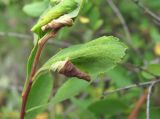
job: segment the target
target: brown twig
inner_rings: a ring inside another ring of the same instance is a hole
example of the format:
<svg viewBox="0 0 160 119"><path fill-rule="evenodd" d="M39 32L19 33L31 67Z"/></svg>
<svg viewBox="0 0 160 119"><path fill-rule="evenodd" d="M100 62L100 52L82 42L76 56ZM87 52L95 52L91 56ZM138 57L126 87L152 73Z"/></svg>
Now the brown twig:
<svg viewBox="0 0 160 119"><path fill-rule="evenodd" d="M154 77L154 79L159 79L160 77L159 76L144 68L140 66L129 63L126 63L122 65L129 70L136 72L144 72Z"/></svg>
<svg viewBox="0 0 160 119"><path fill-rule="evenodd" d="M22 94L22 103L21 112L20 119L24 119L26 106L29 93L31 89L33 81L33 78L36 72L37 67L40 57L42 50L45 44L50 38L55 36L57 34L55 33L57 32L53 31L43 37L40 41L39 43L38 41L38 47L35 58L33 64L30 77L29 78L29 84L28 84L25 92L23 96Z"/></svg>
<svg viewBox="0 0 160 119"><path fill-rule="evenodd" d="M137 102L135 107L129 116L128 119L137 119L138 114L143 104L147 101L146 106L146 119L150 119L150 99L152 91L153 86L158 83L160 82L160 80L154 80L153 82L152 80L152 84L151 82L148 89L149 90L144 92L144 93Z"/></svg>
<svg viewBox="0 0 160 119"><path fill-rule="evenodd" d="M29 34L27 35L23 33L13 32L8 32L0 31L0 36L5 37L14 37L19 38L16 40L27 40L28 41L29 39L31 42L33 37ZM61 46L62 47L67 47L71 44L69 43L68 43L62 40L63 41L51 41L51 40L47 42L48 44Z"/></svg>
<svg viewBox="0 0 160 119"><path fill-rule="evenodd" d="M131 85L121 88L114 90L109 92L103 93L103 96L113 93L118 92L124 90L126 90L137 87L149 87L149 89L148 93L146 92L143 94L137 102L135 107L129 116L128 119L137 119L138 114L142 106L145 102L147 99L146 115L147 119L149 119L150 115L149 114L150 106L149 108L150 100L151 90L154 85L155 84L159 82L160 82L159 76L158 76L147 70L139 66L137 66L130 64L126 64L123 66L125 66L129 69L134 70L138 69L138 71L143 71L153 76L155 80L154 80L147 82L136 84Z"/></svg>
<svg viewBox="0 0 160 119"><path fill-rule="evenodd" d="M126 22L118 7L116 6L112 0L107 0L108 4L109 4L113 11L119 19L122 25L125 32L126 38L129 40L126 42L129 42L129 44L132 44L132 40L130 32Z"/></svg>
<svg viewBox="0 0 160 119"><path fill-rule="evenodd" d="M106 96L110 94L117 93L118 92L127 90L132 89L138 87L143 87L141 88L146 87L150 86L153 82L155 82L155 80L153 81L144 82L142 83L134 84L124 87L113 90L114 91L103 92L103 96ZM156 80L159 81L160 81L160 80Z"/></svg>
<svg viewBox="0 0 160 119"><path fill-rule="evenodd" d="M20 38L26 39L30 39L31 38L30 35L22 34L23 33L10 32L4 32L0 31L0 36L8 36Z"/></svg>
<svg viewBox="0 0 160 119"><path fill-rule="evenodd" d="M125 36L125 41L128 45L128 46L132 48L135 53L140 57L141 57L141 53L137 50L139 49L136 49L135 46L134 48L132 44L133 44L130 31L125 19L119 9L115 4L113 1L114 0L106 0L113 11L119 19L119 20L121 23L124 30Z"/></svg>
<svg viewBox="0 0 160 119"><path fill-rule="evenodd" d="M137 119L138 114L142 106L145 102L147 98L148 93L146 90L145 92L140 98L137 102L134 109L133 109L128 118L129 119Z"/></svg>
<svg viewBox="0 0 160 119"><path fill-rule="evenodd" d="M145 12L143 13L145 13L151 17L155 20L159 22L160 22L160 16L159 16L154 13L149 9L142 4L139 0L131 0L141 9L143 9L141 10Z"/></svg>
<svg viewBox="0 0 160 119"><path fill-rule="evenodd" d="M52 22L56 21L55 22L55 24L53 24L57 26L55 28L55 26L51 26L50 30L51 29L53 29L38 41L38 47L35 57L32 67L30 76L29 77L29 82L27 86L26 90L22 96L22 104L20 116L20 119L24 119L25 115L26 106L28 97L29 94L33 83L33 80L37 70L37 66L40 58L41 53L43 48L46 43L50 38L55 37L56 34L62 27L67 26L71 26L73 22L73 20L71 18L67 17L61 17L53 21Z"/></svg>

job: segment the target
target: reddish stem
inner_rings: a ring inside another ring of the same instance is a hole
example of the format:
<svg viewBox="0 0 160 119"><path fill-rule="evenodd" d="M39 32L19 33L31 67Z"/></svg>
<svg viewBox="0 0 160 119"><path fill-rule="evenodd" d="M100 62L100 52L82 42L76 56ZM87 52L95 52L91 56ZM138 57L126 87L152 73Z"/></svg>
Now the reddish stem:
<svg viewBox="0 0 160 119"><path fill-rule="evenodd" d="M41 39L39 41L41 42L38 42L38 47L35 58L33 64L31 71L30 77L29 78L29 82L28 84L25 92L23 96L22 94L22 104L20 116L20 119L24 119L25 115L25 111L28 97L30 91L33 83L33 78L36 73L37 66L41 55L42 50L45 44L50 38L55 36L57 31L53 31L51 32L46 35Z"/></svg>
<svg viewBox="0 0 160 119"><path fill-rule="evenodd" d="M42 50L45 44L51 37L55 37L56 34L60 29L61 28L65 26L72 25L72 21L73 23L72 19L68 18L64 19L65 18L61 18L60 20L59 18L59 22L55 21L57 22L53 21L54 22L56 22L52 25L54 26L51 26L51 29L55 29L53 30L45 35L45 36L40 39L38 43L38 47L35 58L33 64L31 71L31 73L29 77L29 82L25 91L23 95L22 96L22 104L20 116L20 119L24 119L26 111L26 106L28 98L28 96L30 92L33 82L33 79L35 75L37 70L37 66L39 61Z"/></svg>
<svg viewBox="0 0 160 119"><path fill-rule="evenodd" d="M129 119L137 119L138 114L142 106L145 102L147 98L148 93L146 90L145 92L140 98L137 102L135 107L130 114L128 118Z"/></svg>

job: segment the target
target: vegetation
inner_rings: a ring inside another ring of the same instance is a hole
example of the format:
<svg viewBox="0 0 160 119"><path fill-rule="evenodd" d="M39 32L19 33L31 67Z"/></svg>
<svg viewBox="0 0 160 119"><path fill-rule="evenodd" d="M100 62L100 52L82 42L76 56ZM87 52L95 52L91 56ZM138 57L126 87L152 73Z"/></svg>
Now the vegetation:
<svg viewBox="0 0 160 119"><path fill-rule="evenodd" d="M147 0L125 0L121 1L113 0L63 0L31 0L27 1L19 0L1 0L0 3L0 37L0 61L1 65L0 70L0 118L7 119L68 119L159 119L159 114L160 110L159 105L159 92L160 72L160 63L159 59L160 53L159 29L160 19L158 15L160 11L160 0L155 0L151 1Z"/></svg>

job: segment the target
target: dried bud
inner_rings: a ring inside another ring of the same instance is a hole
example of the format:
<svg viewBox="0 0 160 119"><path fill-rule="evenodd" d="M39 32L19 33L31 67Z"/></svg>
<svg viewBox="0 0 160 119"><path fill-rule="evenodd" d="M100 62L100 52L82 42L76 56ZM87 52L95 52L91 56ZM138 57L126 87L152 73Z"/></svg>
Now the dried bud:
<svg viewBox="0 0 160 119"><path fill-rule="evenodd" d="M43 32L44 31L48 29L55 29L59 28L63 26L72 26L73 22L73 21L68 15L64 15L62 16L57 19L52 20L51 22L45 25L41 28Z"/></svg>
<svg viewBox="0 0 160 119"><path fill-rule="evenodd" d="M52 66L52 70L56 71L61 74L62 74L68 77L76 77L84 80L89 81L91 80L90 76L84 72L83 72L74 65L71 61L67 60L63 61L60 61L55 64Z"/></svg>

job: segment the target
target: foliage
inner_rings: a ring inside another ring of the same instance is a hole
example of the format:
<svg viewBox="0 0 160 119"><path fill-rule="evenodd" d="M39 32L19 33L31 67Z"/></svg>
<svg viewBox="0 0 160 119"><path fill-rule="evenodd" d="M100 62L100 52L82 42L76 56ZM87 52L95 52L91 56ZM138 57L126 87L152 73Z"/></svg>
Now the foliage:
<svg viewBox="0 0 160 119"><path fill-rule="evenodd" d="M27 103L26 108L22 106L22 110L25 108L26 111L25 118L26 119L34 118L37 113L43 109L43 105L47 104L48 100L51 90L51 82L48 83L45 78L49 81L53 80L47 76L46 72L53 71L57 71L55 70L65 67L61 64L66 60L71 61L75 67L79 68L81 72L82 71L86 72L92 79L103 73L106 73L110 69L114 67L117 63L121 61L125 54L126 46L118 41L118 39L111 37L102 37L85 44L81 45L76 45L63 50L58 53L54 56L39 69L36 74L32 74L35 61L37 57L37 52L39 52L39 42L43 42L43 35L42 37L43 32L40 28L53 20L61 16L66 15L72 18L77 16L79 11L82 6L80 5L78 9L76 7L78 4L84 4L80 2L74 1L67 1L62 2L60 1L51 8L47 8L47 11L43 10L44 12L38 21L34 27L33 25L32 31L37 33L39 39L33 49L29 58L28 63L27 79L23 93L25 99L22 100L27 99ZM50 101L55 104L62 101L67 99L73 96L83 89L87 87L89 83L87 83L84 81L76 81L76 78L68 81L63 85L60 88L57 92L55 97ZM32 13L30 9L35 7L35 3L24 7L24 11L28 13ZM29 90L29 97L25 97L27 90ZM30 79L30 74L34 76L33 79ZM32 99L35 95L37 97L34 100ZM30 80L34 81L32 85ZM44 86L49 83L50 86ZM40 92L46 95L40 95ZM49 32L44 33L47 35ZM31 84L31 89L29 88ZM70 91L70 86L72 88ZM22 104L26 102L22 102ZM75 88L72 87L75 86ZM45 39L45 34L44 37Z"/></svg>
<svg viewBox="0 0 160 119"><path fill-rule="evenodd" d="M38 89L34 89L38 91L38 92L31 96L31 97L38 96L39 89L43 91L44 91L49 88L49 86L45 87L46 86L39 86L41 83L41 81L39 85L39 80L46 81L41 75L44 72L48 71L48 72L52 70L52 69L57 63L62 61L66 59L72 61L75 66L76 66L82 71L86 72L92 77L98 76L99 74L107 72L107 71L115 66L117 62L120 62L122 57L125 55L126 46L113 37L102 37L85 44L73 46L66 49L62 50L54 56L40 68L36 76L37 77L38 77L33 85L38 85L39 87ZM89 85L86 81L82 81L77 79L69 79L65 84L60 87L55 96L51 101L54 104L69 98L73 96ZM41 104L37 105L33 102L34 106L27 109L30 110L36 106L39 106L44 104L48 102L46 101ZM30 105L30 101L32 102L32 98L27 101ZM36 102L40 101L40 98L36 98ZM50 92L46 92L42 94L50 94ZM41 95L44 99L48 97L47 96L43 96ZM32 93L32 89L30 93L31 95Z"/></svg>
<svg viewBox="0 0 160 119"><path fill-rule="evenodd" d="M124 19L129 30L130 40L127 36L122 22L114 11L112 7L108 4L107 0L87 0L87 3L84 5L80 15L75 19L72 27L61 29L54 40L50 40L44 49L39 62L38 70L27 103L27 110L26 119L30 119L36 115L36 119L65 119L63 118L74 119L78 118L83 119L126 119L133 110L138 100L143 93L143 88L136 87L136 88L128 90L123 90L112 93L107 93L107 95L103 96L103 92L111 92L118 88L122 88L129 85L147 82L159 78L159 65L160 47L159 23L135 4L132 0L122 0L124 1L113 0L113 2ZM0 7L0 76L0 118L5 119L19 119L19 112L21 104L21 93L25 80L25 67L30 51L33 46L33 38L34 40L34 46L33 53L30 57L27 73L27 80L31 72L31 69L37 48L37 36L32 37L30 30L33 25L46 9L50 9L51 7L56 5L60 1L52 0L51 4L49 0L31 0L27 1L21 0L0 0ZM52 69L58 62L69 60L79 69L92 77L92 82L87 82L77 78L72 78L57 74ZM150 107L150 119L159 119L159 85L155 85L152 91ZM160 12L159 7L159 0L141 0L140 2L147 8L148 8L158 16ZM138 114L138 119L146 119L146 106L144 102ZM129 49L125 52L127 47Z"/></svg>

